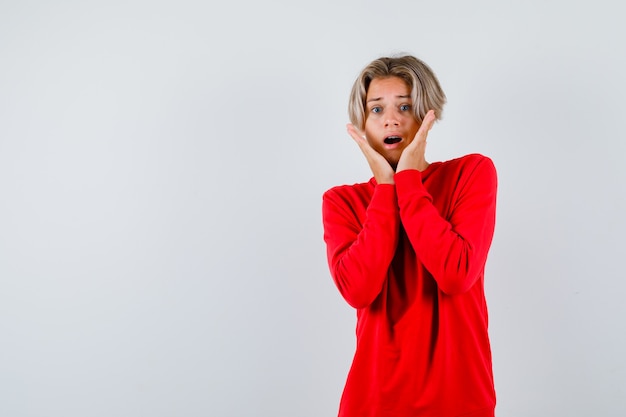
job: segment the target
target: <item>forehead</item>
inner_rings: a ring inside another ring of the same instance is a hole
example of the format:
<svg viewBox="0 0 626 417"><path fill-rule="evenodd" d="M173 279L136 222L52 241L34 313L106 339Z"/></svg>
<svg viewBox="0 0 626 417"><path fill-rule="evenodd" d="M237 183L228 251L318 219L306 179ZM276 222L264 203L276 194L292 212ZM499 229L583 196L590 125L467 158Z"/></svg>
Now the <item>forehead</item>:
<svg viewBox="0 0 626 417"><path fill-rule="evenodd" d="M402 79L395 76L380 78L374 78L370 83L367 93L367 99L400 96L410 96L410 86Z"/></svg>

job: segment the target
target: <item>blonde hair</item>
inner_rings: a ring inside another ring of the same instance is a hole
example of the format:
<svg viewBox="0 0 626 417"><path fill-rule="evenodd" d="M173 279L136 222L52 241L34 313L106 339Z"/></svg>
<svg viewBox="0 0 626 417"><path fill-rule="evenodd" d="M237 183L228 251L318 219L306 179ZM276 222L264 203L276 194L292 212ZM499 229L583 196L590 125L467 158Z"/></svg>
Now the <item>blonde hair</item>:
<svg viewBox="0 0 626 417"><path fill-rule="evenodd" d="M446 97L434 73L427 64L413 56L405 55L394 57L382 57L373 61L363 69L353 85L350 96L348 110L350 120L353 125L363 131L365 123L365 104L369 85L373 79L395 77L402 79L410 87L413 104L412 109L417 120L420 124L429 110L434 110L437 119L441 119L443 107L446 102Z"/></svg>

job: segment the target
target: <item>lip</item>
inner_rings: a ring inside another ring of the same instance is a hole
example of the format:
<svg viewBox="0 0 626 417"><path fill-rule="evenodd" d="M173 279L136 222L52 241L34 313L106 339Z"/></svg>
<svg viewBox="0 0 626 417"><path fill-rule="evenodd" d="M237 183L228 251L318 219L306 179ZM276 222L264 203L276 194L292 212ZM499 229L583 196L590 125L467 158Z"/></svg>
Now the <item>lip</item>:
<svg viewBox="0 0 626 417"><path fill-rule="evenodd" d="M392 144L383 144L384 149L389 150L393 150L398 148L399 147L400 147L403 142L403 139L402 141Z"/></svg>

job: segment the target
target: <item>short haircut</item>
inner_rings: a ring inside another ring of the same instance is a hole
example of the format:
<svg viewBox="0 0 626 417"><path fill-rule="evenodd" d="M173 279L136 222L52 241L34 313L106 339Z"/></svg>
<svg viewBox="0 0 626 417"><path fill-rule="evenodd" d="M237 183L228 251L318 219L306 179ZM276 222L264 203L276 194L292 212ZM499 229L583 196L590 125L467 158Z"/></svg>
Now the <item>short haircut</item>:
<svg viewBox="0 0 626 417"><path fill-rule="evenodd" d="M429 110L434 110L437 119L441 119L443 107L446 102L446 97L434 73L427 64L413 56L405 55L392 57L382 57L375 60L365 67L355 81L351 91L348 109L350 121L356 127L363 130L365 125L365 106L368 89L372 80L378 78L398 77L405 81L411 90L411 96L413 103L412 109L416 118L420 124Z"/></svg>

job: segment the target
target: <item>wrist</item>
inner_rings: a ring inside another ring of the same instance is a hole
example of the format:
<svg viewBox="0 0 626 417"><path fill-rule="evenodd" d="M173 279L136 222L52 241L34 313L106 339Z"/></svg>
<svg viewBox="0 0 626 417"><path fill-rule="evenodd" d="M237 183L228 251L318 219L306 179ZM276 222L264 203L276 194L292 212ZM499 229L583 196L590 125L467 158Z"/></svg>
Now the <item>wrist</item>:
<svg viewBox="0 0 626 417"><path fill-rule="evenodd" d="M391 184L391 185L395 184L394 178L393 175L391 176L375 176L375 181L376 179L377 184Z"/></svg>
<svg viewBox="0 0 626 417"><path fill-rule="evenodd" d="M412 169L414 170L423 171L427 169L430 164L427 161L423 160L422 161L410 163L411 164L403 164L399 163L396 172L399 172Z"/></svg>

